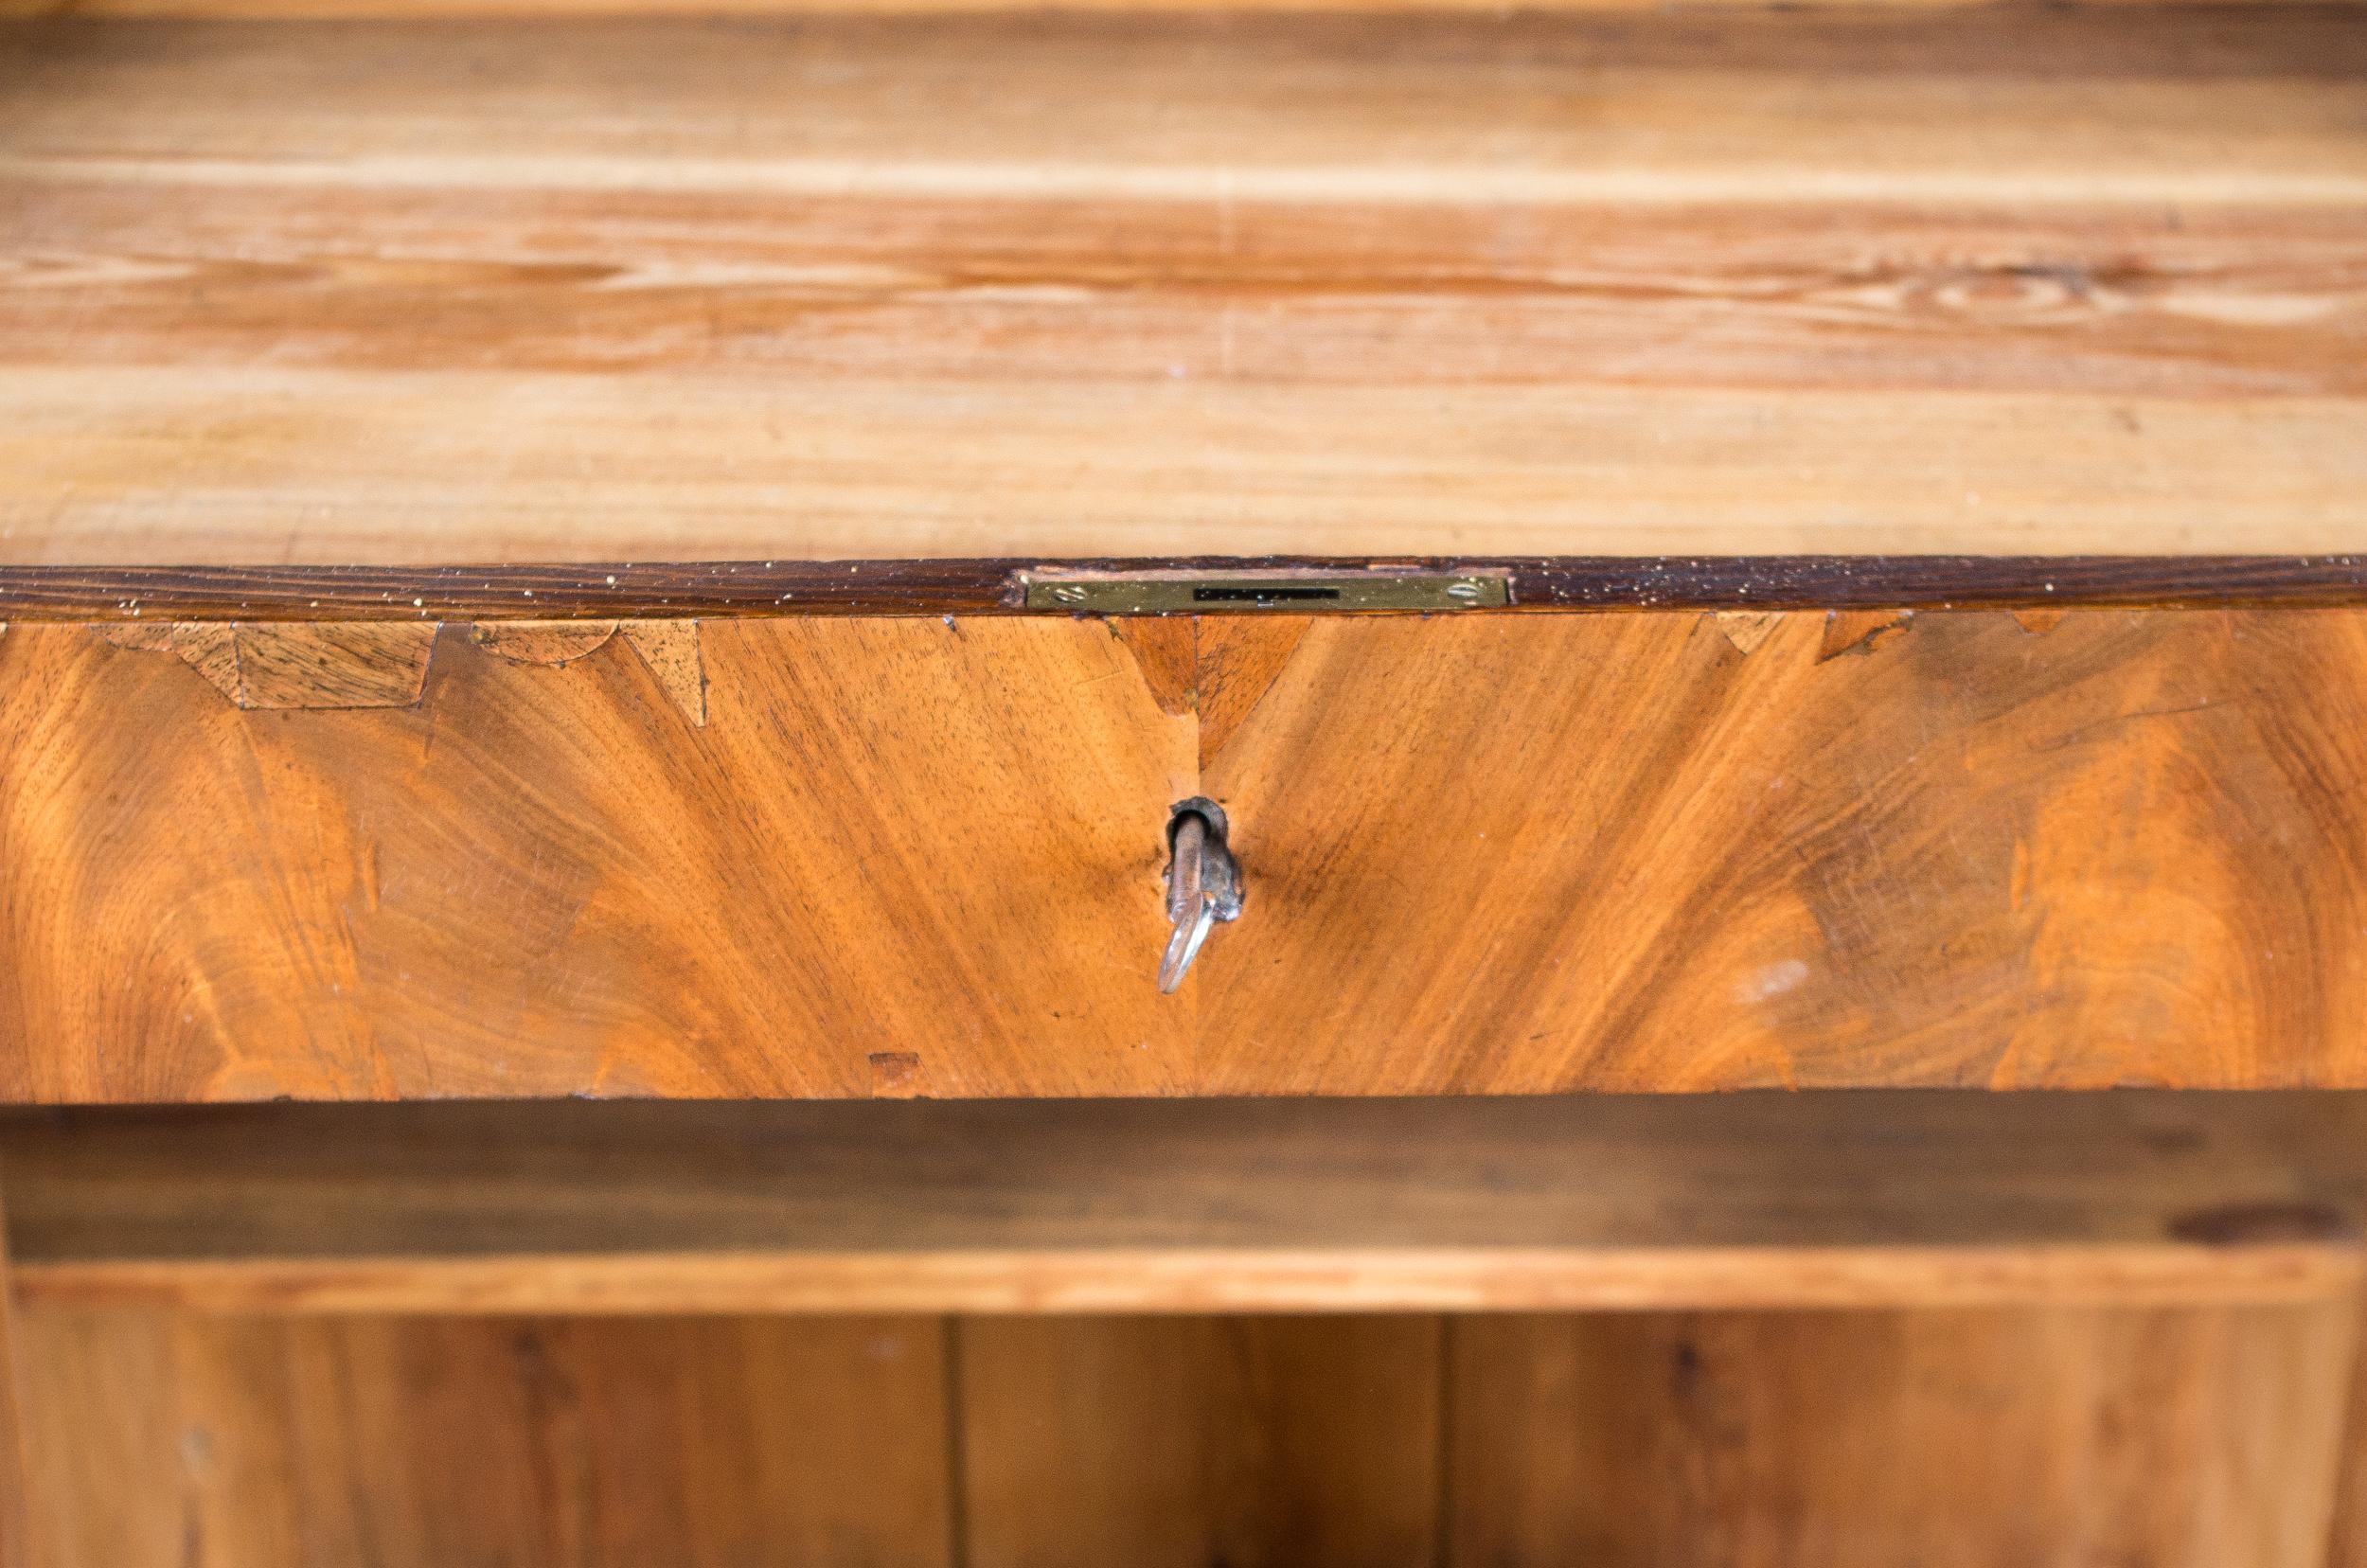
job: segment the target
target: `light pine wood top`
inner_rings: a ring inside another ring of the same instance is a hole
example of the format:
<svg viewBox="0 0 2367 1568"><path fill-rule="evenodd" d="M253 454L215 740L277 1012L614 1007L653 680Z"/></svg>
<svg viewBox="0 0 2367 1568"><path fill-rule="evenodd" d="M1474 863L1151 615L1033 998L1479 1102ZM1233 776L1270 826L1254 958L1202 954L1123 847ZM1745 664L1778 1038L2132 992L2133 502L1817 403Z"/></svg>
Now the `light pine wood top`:
<svg viewBox="0 0 2367 1568"><path fill-rule="evenodd" d="M0 30L0 563L279 562L1253 554L2344 552L2367 535L2367 12L2279 7L1525 17L296 23L45 22Z"/></svg>

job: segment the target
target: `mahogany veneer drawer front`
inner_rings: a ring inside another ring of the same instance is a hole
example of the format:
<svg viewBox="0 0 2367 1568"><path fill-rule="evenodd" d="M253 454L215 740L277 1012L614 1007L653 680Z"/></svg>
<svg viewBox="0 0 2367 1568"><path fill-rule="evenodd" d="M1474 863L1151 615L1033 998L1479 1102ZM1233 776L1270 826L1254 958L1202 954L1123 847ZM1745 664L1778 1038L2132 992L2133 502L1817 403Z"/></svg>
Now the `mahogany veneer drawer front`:
<svg viewBox="0 0 2367 1568"><path fill-rule="evenodd" d="M17 623L0 650L0 1097L39 1100L598 1095L777 1096L1496 1092L1796 1084L2284 1085L2367 1082L2351 1024L2367 1008L2367 738L2350 696L2367 683L2367 611L2287 610L1380 615L757 617L614 623ZM1157 994L1169 808L1201 793L1223 805L1249 894L1177 996Z"/></svg>

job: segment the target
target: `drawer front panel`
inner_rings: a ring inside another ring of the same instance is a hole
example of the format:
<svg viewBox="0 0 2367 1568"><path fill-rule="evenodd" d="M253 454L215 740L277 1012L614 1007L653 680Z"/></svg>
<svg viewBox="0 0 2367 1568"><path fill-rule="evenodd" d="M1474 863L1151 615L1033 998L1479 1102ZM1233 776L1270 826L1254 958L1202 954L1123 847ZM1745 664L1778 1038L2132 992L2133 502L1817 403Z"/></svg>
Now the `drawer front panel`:
<svg viewBox="0 0 2367 1568"><path fill-rule="evenodd" d="M1258 706L1211 762L1204 786L1232 809L1254 903L1205 960L1201 1082L1209 1091L1468 1092L1888 1084L2039 1086L2358 1083L2367 1070L2367 614L2314 611L1732 616L1621 615L1311 622Z"/></svg>
<svg viewBox="0 0 2367 1568"><path fill-rule="evenodd" d="M780 619L701 623L686 684L623 636L480 643L463 626L441 629L416 702L361 709L240 707L184 658L113 646L85 627L17 625L0 642L0 1090L14 1098L138 1099L633 1094L682 1096L1162 1093L1186 1086L1184 1018L1157 996L1159 824L1194 781L1193 730L1153 703L1126 650L1101 626L1055 620ZM256 689L272 638L246 646L244 696L352 701L332 677L364 662L327 630L313 668L284 689Z"/></svg>
<svg viewBox="0 0 2367 1568"><path fill-rule="evenodd" d="M1797 1084L2251 1085L2367 1082L2367 612L2331 611L1731 615L1667 613L1361 617L740 619L591 630L17 626L0 637L0 1096L35 1101L563 1095L773 1096L1499 1092ZM1174 998L1156 994L1167 808L1201 793L1224 806L1249 897Z"/></svg>

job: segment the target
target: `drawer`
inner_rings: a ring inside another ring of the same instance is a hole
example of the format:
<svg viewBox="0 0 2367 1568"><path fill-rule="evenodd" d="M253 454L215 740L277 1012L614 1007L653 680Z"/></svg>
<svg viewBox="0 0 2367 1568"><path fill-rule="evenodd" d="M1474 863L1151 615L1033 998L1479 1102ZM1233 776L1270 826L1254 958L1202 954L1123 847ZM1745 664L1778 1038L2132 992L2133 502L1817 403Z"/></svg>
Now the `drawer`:
<svg viewBox="0 0 2367 1568"><path fill-rule="evenodd" d="M1221 615L734 616L659 622L18 623L0 651L0 1095L29 1101L597 1095L850 1096L1700 1090L1755 1085L2308 1085L2363 1081L2356 1022L2367 1008L2367 742L2342 697L2367 680L2367 611L2172 610ZM1223 805L1248 894L1176 996L1158 994L1169 808L1202 793Z"/></svg>
<svg viewBox="0 0 2367 1568"><path fill-rule="evenodd" d="M1312 622L1247 721L1206 759L1203 787L1234 811L1255 906L1211 952L1201 1001L1202 1085L1222 1092L1474 1092L1913 1084L1988 1087L2348 1082L2360 1069L2355 1021L2367 1014L2367 817L2358 801L2367 745L2345 712L2367 650L2367 617L2354 611L2147 612L1560 615Z"/></svg>
<svg viewBox="0 0 2367 1568"><path fill-rule="evenodd" d="M9 1064L9 1095L38 1099L615 1094L694 1096L1153 1093L1186 1086L1185 1017L1148 982L1166 929L1157 884L1166 806L1193 789L1192 724L1159 708L1123 645L1100 625L1057 619L790 618L606 628L259 626L181 629L237 638L250 685L225 696L189 649L122 649L98 628L19 625L0 640L0 743L8 749L1 1028L30 1047ZM258 692L254 666L294 677Z"/></svg>

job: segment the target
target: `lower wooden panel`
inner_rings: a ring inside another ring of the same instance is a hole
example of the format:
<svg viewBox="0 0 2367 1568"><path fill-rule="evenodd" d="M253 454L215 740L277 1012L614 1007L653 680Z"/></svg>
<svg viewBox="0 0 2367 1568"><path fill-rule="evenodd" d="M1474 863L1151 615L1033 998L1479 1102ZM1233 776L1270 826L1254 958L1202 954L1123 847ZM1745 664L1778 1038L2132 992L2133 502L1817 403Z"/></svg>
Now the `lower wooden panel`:
<svg viewBox="0 0 2367 1568"><path fill-rule="evenodd" d="M1361 1316L1269 1319L975 1319L961 1328L970 1562L976 1568L1343 1568L1431 1561L1438 1523L1439 1319Z"/></svg>
<svg viewBox="0 0 2367 1568"><path fill-rule="evenodd" d="M2336 1498L2330 1547L2326 1559L2328 1568L2367 1568L2367 1355L2357 1362L2351 1386L2342 1465Z"/></svg>
<svg viewBox="0 0 2367 1568"><path fill-rule="evenodd" d="M2355 1318L2340 1303L2302 1308L1254 1319L856 1320L258 1319L36 1308L21 1315L41 1568L641 1568L1055 1567L1070 1564L1682 1568L2318 1568L2324 1559Z"/></svg>
<svg viewBox="0 0 2367 1568"><path fill-rule="evenodd" d="M22 1325L44 1568L446 1568L473 1563L516 1568L769 1568L945 1564L952 1542L945 1455L943 1330L938 1320L348 1320L314 1322L30 1310Z"/></svg>
<svg viewBox="0 0 2367 1568"><path fill-rule="evenodd" d="M2323 1560L2355 1317L2348 1306L2229 1310L2055 1310L1461 1319L1454 1327L1453 1561L1466 1567L1580 1562L1604 1568L1865 1568L2122 1564L2152 1568L2312 1568Z"/></svg>

